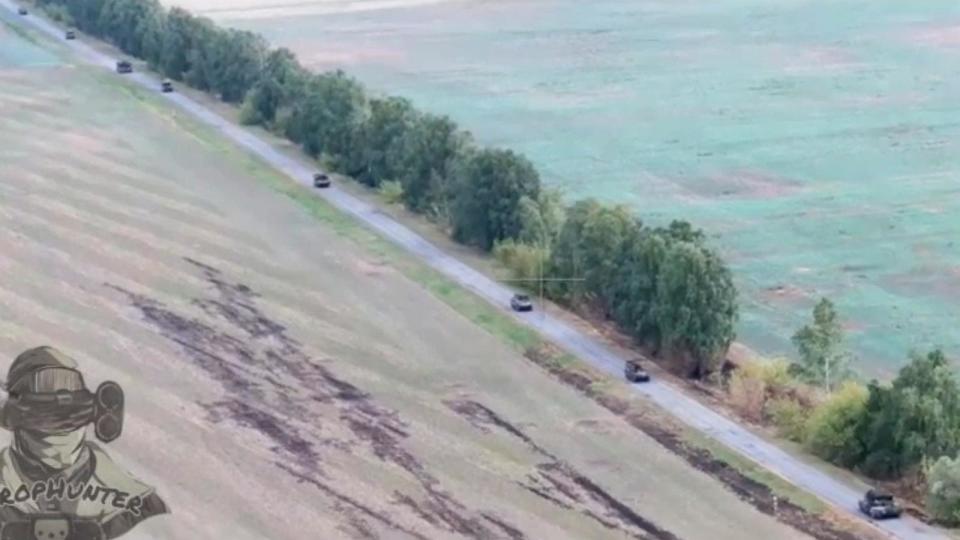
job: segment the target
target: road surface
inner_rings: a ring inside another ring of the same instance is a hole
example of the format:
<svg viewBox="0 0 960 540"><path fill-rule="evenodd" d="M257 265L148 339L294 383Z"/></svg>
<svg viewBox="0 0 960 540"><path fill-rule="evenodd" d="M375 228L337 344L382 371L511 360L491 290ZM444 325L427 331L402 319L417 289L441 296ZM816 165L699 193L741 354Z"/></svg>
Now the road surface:
<svg viewBox="0 0 960 540"><path fill-rule="evenodd" d="M333 186L315 193L340 209L348 213L423 260L433 268L502 309L576 356L617 377L622 375L625 360L599 342L549 314L535 313L515 314L508 307L513 290L466 265L395 221L375 207ZM722 415L712 411L669 383L653 381L634 387L637 391L687 424L855 517L865 519L857 510L857 500L862 495L858 489L804 463ZM124 77L160 95L303 185L311 187L314 168L279 152L266 142L180 93L159 94L159 80L151 74L136 72ZM948 539L946 534L911 517L905 517L898 520L875 522L881 529L902 540L919 540ZM117 60L79 41L64 43L86 61L113 71ZM20 17L23 22L58 40L63 38L64 29L35 16ZM16 14L17 5L9 0L0 0L0 5Z"/></svg>

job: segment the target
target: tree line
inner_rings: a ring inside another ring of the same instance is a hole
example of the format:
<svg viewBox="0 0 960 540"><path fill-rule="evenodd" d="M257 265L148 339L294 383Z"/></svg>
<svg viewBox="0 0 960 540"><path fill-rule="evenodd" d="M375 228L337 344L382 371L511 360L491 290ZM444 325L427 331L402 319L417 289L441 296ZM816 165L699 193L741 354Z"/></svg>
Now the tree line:
<svg viewBox="0 0 960 540"><path fill-rule="evenodd" d="M812 324L805 326L793 336L801 356L791 369L803 381L832 390L834 385L848 383L846 392L832 404L837 414L828 421L813 449L824 457L836 463L858 469L875 478L893 479L915 472L926 463L945 455L955 456L960 449L960 385L943 352L937 348L925 354L914 353L890 384L882 384L874 380L865 385L849 385L856 378L848 366L849 354L844 351L843 342L844 336L839 316L832 302L823 298L814 308Z"/></svg>
<svg viewBox="0 0 960 540"><path fill-rule="evenodd" d="M705 245L705 235L685 222L675 220L667 227L649 227L623 206L605 206L593 200L584 200L571 206L549 252L548 265L549 275L579 277L577 281L548 281L545 285L551 296L573 305L591 305L603 316L612 320L654 354L664 356L684 375L701 378L717 371L734 337L734 326L737 316L736 292L730 272L717 254Z"/></svg>
<svg viewBox="0 0 960 540"><path fill-rule="evenodd" d="M769 420L780 428L783 435L803 444L813 453L829 461L876 479L925 486L927 509L936 520L949 524L960 524L960 382L942 351L935 349L924 354L912 352L908 362L891 382L885 384L874 380L863 385L850 367L850 355L845 349L842 321L833 303L824 297L814 306L812 321L796 332L792 339L799 353L795 361L754 365L733 375L728 388L736 406L752 420Z"/></svg>
<svg viewBox="0 0 960 540"><path fill-rule="evenodd" d="M406 98L371 96L357 80L340 71L314 73L304 68L290 49L269 47L264 38L251 32L222 28L181 8L164 9L157 0L38 0L62 13L64 7L78 29L109 41L128 54L142 59L162 75L217 96L224 101L240 105L242 122L264 127L300 145L307 154L371 188L400 185L399 199L410 209L444 226L456 241L488 251L512 252L517 260L536 258L549 275L583 276L583 282L550 282L547 293L567 305L595 307L644 344L678 359L687 373L701 376L714 369L733 340L737 311L736 294L729 271L717 254L705 244L703 233L680 221L667 228L649 228L626 209L584 200L564 209L559 194L544 187L536 167L524 156L507 149L481 147L449 117L418 111Z"/></svg>

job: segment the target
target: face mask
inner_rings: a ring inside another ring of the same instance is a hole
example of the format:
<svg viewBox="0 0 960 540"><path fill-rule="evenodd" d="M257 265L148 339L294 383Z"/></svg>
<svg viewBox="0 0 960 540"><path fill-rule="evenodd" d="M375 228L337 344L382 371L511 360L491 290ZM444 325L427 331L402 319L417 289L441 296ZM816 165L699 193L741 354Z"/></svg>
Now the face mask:
<svg viewBox="0 0 960 540"><path fill-rule="evenodd" d="M82 427L73 431L59 434L46 434L24 430L15 430L14 435L15 448L18 453L31 460L42 464L49 469L60 470L67 468L77 462L83 449L83 443L85 439L85 429Z"/></svg>
<svg viewBox="0 0 960 540"><path fill-rule="evenodd" d="M63 403L47 400L40 400L25 395L20 399L10 401L6 404L9 424L15 428L47 434L61 434L74 431L93 421L95 412L94 396L87 392L78 392L71 394L69 403Z"/></svg>

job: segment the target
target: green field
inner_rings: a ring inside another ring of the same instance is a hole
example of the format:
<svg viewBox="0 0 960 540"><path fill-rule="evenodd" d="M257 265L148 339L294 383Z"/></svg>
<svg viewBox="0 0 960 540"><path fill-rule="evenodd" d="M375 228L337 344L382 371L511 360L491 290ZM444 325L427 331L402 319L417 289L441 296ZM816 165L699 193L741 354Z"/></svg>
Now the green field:
<svg viewBox="0 0 960 540"><path fill-rule="evenodd" d="M428 6L335 13L334 2L292 6L282 2L256 1L257 10L221 0L191 0L188 4L225 23L262 32L274 43L291 46L310 67L343 67L376 90L411 97L422 108L450 114L485 143L512 147L530 156L550 185L562 187L571 199L588 196L629 204L652 223L682 217L710 231L732 266L745 304L739 334L747 344L768 353L792 352L788 338L802 324L819 295L834 298L848 323L851 344L866 372L879 374L901 365L909 349L942 345L954 356L960 355L960 334L954 332L960 298L960 219L958 189L960 154L960 76L960 4L935 0L904 2L896 0L738 0L716 3L657 0L520 0L513 2L455 2ZM378 1L350 2L349 10L378 5Z"/></svg>

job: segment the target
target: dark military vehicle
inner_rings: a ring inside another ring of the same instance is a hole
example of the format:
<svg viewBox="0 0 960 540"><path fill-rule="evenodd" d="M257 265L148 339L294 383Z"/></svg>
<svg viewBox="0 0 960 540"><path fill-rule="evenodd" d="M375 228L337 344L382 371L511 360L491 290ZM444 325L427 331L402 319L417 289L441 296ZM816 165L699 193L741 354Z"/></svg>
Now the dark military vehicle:
<svg viewBox="0 0 960 540"><path fill-rule="evenodd" d="M331 186L331 180L327 174L323 173L315 173L313 176L313 183L314 187L319 188L327 188Z"/></svg>
<svg viewBox="0 0 960 540"><path fill-rule="evenodd" d="M625 363L624 374L626 379L632 383L641 382L650 382L650 376L648 372L642 368L639 360L633 359L634 360L629 360Z"/></svg>
<svg viewBox="0 0 960 540"><path fill-rule="evenodd" d="M75 31L71 30L67 30L65 33L65 39L68 40L72 40L76 39L76 36Z"/></svg>
<svg viewBox="0 0 960 540"><path fill-rule="evenodd" d="M131 73L133 70L132 64L129 61L123 60L117 61L116 66L116 72L121 74L126 73Z"/></svg>
<svg viewBox="0 0 960 540"><path fill-rule="evenodd" d="M28 14L27 8L21 7L18 10L18 14L22 16L24 16Z"/></svg>
<svg viewBox="0 0 960 540"><path fill-rule="evenodd" d="M864 498L859 501L859 508L862 513L874 519L898 518L902 513L902 508L897 505L892 494L876 489L870 489L865 494Z"/></svg>
<svg viewBox="0 0 960 540"><path fill-rule="evenodd" d="M168 79L164 79L161 83L161 91L164 93L169 93L173 92L173 82Z"/></svg>
<svg viewBox="0 0 960 540"><path fill-rule="evenodd" d="M510 301L510 305L513 310L519 312L533 311L533 305L529 296L525 294L520 294L518 293L513 296Z"/></svg>

